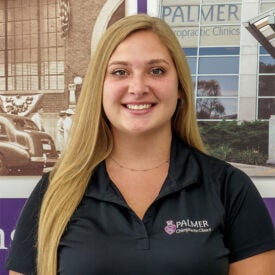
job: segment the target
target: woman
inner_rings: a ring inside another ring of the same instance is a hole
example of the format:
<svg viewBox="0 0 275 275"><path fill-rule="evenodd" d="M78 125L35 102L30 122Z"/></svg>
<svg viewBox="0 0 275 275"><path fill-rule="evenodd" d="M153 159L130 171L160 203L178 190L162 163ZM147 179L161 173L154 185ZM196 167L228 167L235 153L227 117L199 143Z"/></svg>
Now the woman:
<svg viewBox="0 0 275 275"><path fill-rule="evenodd" d="M32 193L18 223L16 232L7 263L10 274L30 274L38 268L38 274L48 275L57 274L132 274L170 274L184 274L251 275L255 274L268 275L274 274L274 229L268 213L260 196L248 177L230 165L205 155L196 122L192 90L192 82L187 63L177 39L167 24L161 20L144 15L135 15L121 19L110 27L103 36L89 66L75 116L68 148L50 176L45 175ZM35 224L39 215L38 230ZM41 209L40 202L43 198Z"/></svg>

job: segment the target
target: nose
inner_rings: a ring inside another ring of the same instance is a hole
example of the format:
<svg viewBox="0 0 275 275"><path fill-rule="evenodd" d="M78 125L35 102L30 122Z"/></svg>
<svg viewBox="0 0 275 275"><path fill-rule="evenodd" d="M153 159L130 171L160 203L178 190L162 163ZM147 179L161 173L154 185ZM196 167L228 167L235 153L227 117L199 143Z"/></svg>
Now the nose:
<svg viewBox="0 0 275 275"><path fill-rule="evenodd" d="M128 90L129 93L137 96L141 96L149 92L149 88L147 84L146 77L141 75L134 75L130 81L129 87Z"/></svg>

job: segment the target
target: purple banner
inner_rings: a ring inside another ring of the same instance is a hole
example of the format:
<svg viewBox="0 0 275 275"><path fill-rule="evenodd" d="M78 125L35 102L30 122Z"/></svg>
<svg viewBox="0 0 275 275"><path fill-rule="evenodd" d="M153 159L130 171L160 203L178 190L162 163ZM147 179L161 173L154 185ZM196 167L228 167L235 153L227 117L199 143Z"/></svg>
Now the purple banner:
<svg viewBox="0 0 275 275"><path fill-rule="evenodd" d="M5 261L7 256L9 247L11 243L11 241L13 237L14 231L18 217L23 206L26 200L27 199L2 199L1 197L0 202L0 274L3 275L8 275L8 271L4 268Z"/></svg>

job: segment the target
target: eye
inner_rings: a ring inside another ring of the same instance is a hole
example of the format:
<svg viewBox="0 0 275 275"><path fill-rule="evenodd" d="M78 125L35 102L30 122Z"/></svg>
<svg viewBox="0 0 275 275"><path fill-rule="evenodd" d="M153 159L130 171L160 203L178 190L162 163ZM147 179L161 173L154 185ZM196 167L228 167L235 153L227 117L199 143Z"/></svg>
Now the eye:
<svg viewBox="0 0 275 275"><path fill-rule="evenodd" d="M127 75L127 71L123 69L117 69L113 71L112 74L112 75L119 76L126 76Z"/></svg>
<svg viewBox="0 0 275 275"><path fill-rule="evenodd" d="M154 68L151 70L151 74L155 76L157 76L161 75L165 73L165 70L163 68L157 67L159 68Z"/></svg>

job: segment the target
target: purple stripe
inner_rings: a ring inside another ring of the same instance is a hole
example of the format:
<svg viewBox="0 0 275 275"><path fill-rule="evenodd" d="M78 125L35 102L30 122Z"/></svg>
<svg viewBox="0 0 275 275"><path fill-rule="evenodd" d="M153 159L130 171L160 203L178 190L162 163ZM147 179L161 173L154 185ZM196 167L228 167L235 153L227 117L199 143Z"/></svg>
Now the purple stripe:
<svg viewBox="0 0 275 275"><path fill-rule="evenodd" d="M275 225L275 198L263 198L268 210L273 221L274 227Z"/></svg>
<svg viewBox="0 0 275 275"><path fill-rule="evenodd" d="M11 234L12 232L15 228L18 217L24 204L26 200L27 199L2 199L1 197L0 202L0 232L1 236L0 241L0 274L3 275L8 275L8 271L4 269L4 263L5 263L8 252L8 248L10 247L11 241Z"/></svg>
<svg viewBox="0 0 275 275"><path fill-rule="evenodd" d="M138 0L137 3L138 13L147 13L147 0Z"/></svg>

